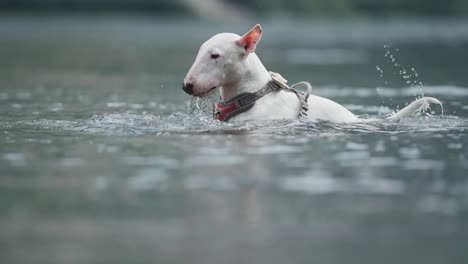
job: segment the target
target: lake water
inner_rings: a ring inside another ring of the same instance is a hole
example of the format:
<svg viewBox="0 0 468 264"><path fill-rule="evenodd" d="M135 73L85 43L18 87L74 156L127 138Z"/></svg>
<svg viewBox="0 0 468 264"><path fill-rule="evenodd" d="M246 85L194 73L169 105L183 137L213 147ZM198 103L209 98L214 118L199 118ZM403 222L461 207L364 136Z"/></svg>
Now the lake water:
<svg viewBox="0 0 468 264"><path fill-rule="evenodd" d="M292 82L307 80L314 86L313 92L341 103L361 117L382 119L423 94L439 98L444 104L444 116L437 105L427 114L396 121L377 121L354 124L295 121L220 123L210 117L210 100L193 100L181 90L182 80L203 41L218 32L229 31L242 34L253 25L115 17L34 17L2 16L0 20L0 245L2 263L358 263L466 263L468 236L468 21L403 21L301 22L281 21L263 23L264 35L257 52L268 69L279 72Z"/></svg>

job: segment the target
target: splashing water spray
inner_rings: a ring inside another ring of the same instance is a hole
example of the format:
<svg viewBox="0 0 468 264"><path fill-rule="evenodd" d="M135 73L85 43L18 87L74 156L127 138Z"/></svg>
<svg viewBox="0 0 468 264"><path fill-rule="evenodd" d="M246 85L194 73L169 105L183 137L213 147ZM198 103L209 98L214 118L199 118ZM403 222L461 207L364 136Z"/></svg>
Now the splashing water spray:
<svg viewBox="0 0 468 264"><path fill-rule="evenodd" d="M215 92L203 97L192 97L190 101L188 106L189 112L189 114L197 114L210 113L213 111L213 107L215 103L219 97L219 92Z"/></svg>
<svg viewBox="0 0 468 264"><path fill-rule="evenodd" d="M417 91L414 95L417 99L425 97L423 88L424 88L423 82L420 80L418 72L412 66L409 71L408 68L403 65L397 60L396 55L399 51L398 48L393 48L391 44L384 45L385 51L384 55L385 59L385 62L395 69L395 72L399 74L406 85L411 89L415 89ZM426 104L423 104L418 111L420 115L421 114L430 110L429 104L427 101ZM376 70L378 71L381 78L384 78L384 72L382 66L377 65ZM443 116L443 108L442 104L438 103L441 108L441 113ZM384 85L388 85L388 81L384 81ZM380 91L377 87L377 91L380 95Z"/></svg>
<svg viewBox="0 0 468 264"><path fill-rule="evenodd" d="M384 55L386 64L390 65L401 78L404 82L409 88L416 88L418 92L415 94L416 98L420 98L424 97L423 82L419 79L419 75L413 66L409 69L398 61L396 55L400 50L397 48L393 48L391 44L384 45L385 51ZM376 66L376 70L378 71L381 78L385 77L383 76L383 66ZM389 85L387 81L384 81L385 85Z"/></svg>

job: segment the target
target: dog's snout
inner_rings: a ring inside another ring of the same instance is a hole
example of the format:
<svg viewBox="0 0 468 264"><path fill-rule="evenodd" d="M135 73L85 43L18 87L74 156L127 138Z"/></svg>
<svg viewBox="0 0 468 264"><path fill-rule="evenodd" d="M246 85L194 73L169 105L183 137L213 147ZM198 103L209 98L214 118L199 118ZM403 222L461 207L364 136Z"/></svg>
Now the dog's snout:
<svg viewBox="0 0 468 264"><path fill-rule="evenodd" d="M193 93L193 84L189 83L184 83L183 85L183 89L187 94L192 95Z"/></svg>

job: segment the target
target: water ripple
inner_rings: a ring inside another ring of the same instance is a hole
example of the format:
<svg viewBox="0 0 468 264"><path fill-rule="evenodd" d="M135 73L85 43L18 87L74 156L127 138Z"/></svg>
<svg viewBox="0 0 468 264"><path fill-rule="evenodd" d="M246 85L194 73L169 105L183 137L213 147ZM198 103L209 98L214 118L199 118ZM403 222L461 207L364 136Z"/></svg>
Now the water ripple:
<svg viewBox="0 0 468 264"><path fill-rule="evenodd" d="M30 121L20 121L12 122L4 121L0 122L0 128L4 129L25 128L83 133L127 136L151 134L156 135L187 134L255 134L288 135L302 134L327 136L331 134L350 133L391 133L424 132L440 132L455 131L462 132L468 130L468 119L454 116L427 116L406 118L398 121L380 120L375 116L357 123L336 123L325 121L287 121L283 120L273 121L250 121L225 123L214 120L209 115L199 114L176 113L166 116L148 114L126 113L111 113L109 114L97 114L88 119L82 120L61 120L41 119ZM349 145L350 148L363 147Z"/></svg>

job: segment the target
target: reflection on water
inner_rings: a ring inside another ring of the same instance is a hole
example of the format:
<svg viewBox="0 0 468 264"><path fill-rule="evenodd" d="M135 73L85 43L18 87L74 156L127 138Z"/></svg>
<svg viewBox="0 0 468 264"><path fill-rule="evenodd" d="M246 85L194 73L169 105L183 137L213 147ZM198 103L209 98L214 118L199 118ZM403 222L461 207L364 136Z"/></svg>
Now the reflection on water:
<svg viewBox="0 0 468 264"><path fill-rule="evenodd" d="M382 35L375 35L375 41L336 43L332 33L346 30L349 25L314 25L315 33L309 47L304 34L299 38L302 42L290 44L288 52L311 51L299 64L268 57L268 52L281 50L283 41L265 36L263 55L268 66L292 80L310 79L314 85L314 92L342 103L366 121L353 124L289 121L221 123L210 117L211 100L191 100L181 91L180 82L200 44L192 39L180 44L180 36L164 38L173 45L166 47L154 36L144 37L137 32L151 32L154 21L125 22L115 25L102 23L87 34L79 30L89 22L70 20L62 25L43 21L43 26L70 30L29 36L0 27L7 35L0 38L0 53L4 59L0 64L0 245L4 262L13 263L388 263L464 263L466 259L468 196L468 133L468 81L465 74L466 62L458 58L466 46L466 35L424 31L439 44L423 46L418 38L402 41L409 32L391 31L400 44L398 58L407 70L414 66L424 84L424 94L443 100L445 113L441 116L436 105L428 114L390 122L383 119L420 95L419 81L409 88L401 74L385 66L385 48L380 43ZM348 50L358 51L365 59L355 63L352 54L339 63L335 55ZM390 23L362 26L373 33L399 27ZM98 34L105 28L119 36L112 45ZM190 24L191 28L208 37L206 25ZM313 52L324 43L333 46L320 56ZM176 32L185 32L179 24L166 24L155 31L173 27ZM20 27L33 30L38 24L25 21ZM329 63L306 63L310 59L324 60ZM281 32L283 28L272 25L272 32ZM133 36L117 34L134 30ZM359 34L371 40L372 33Z"/></svg>

